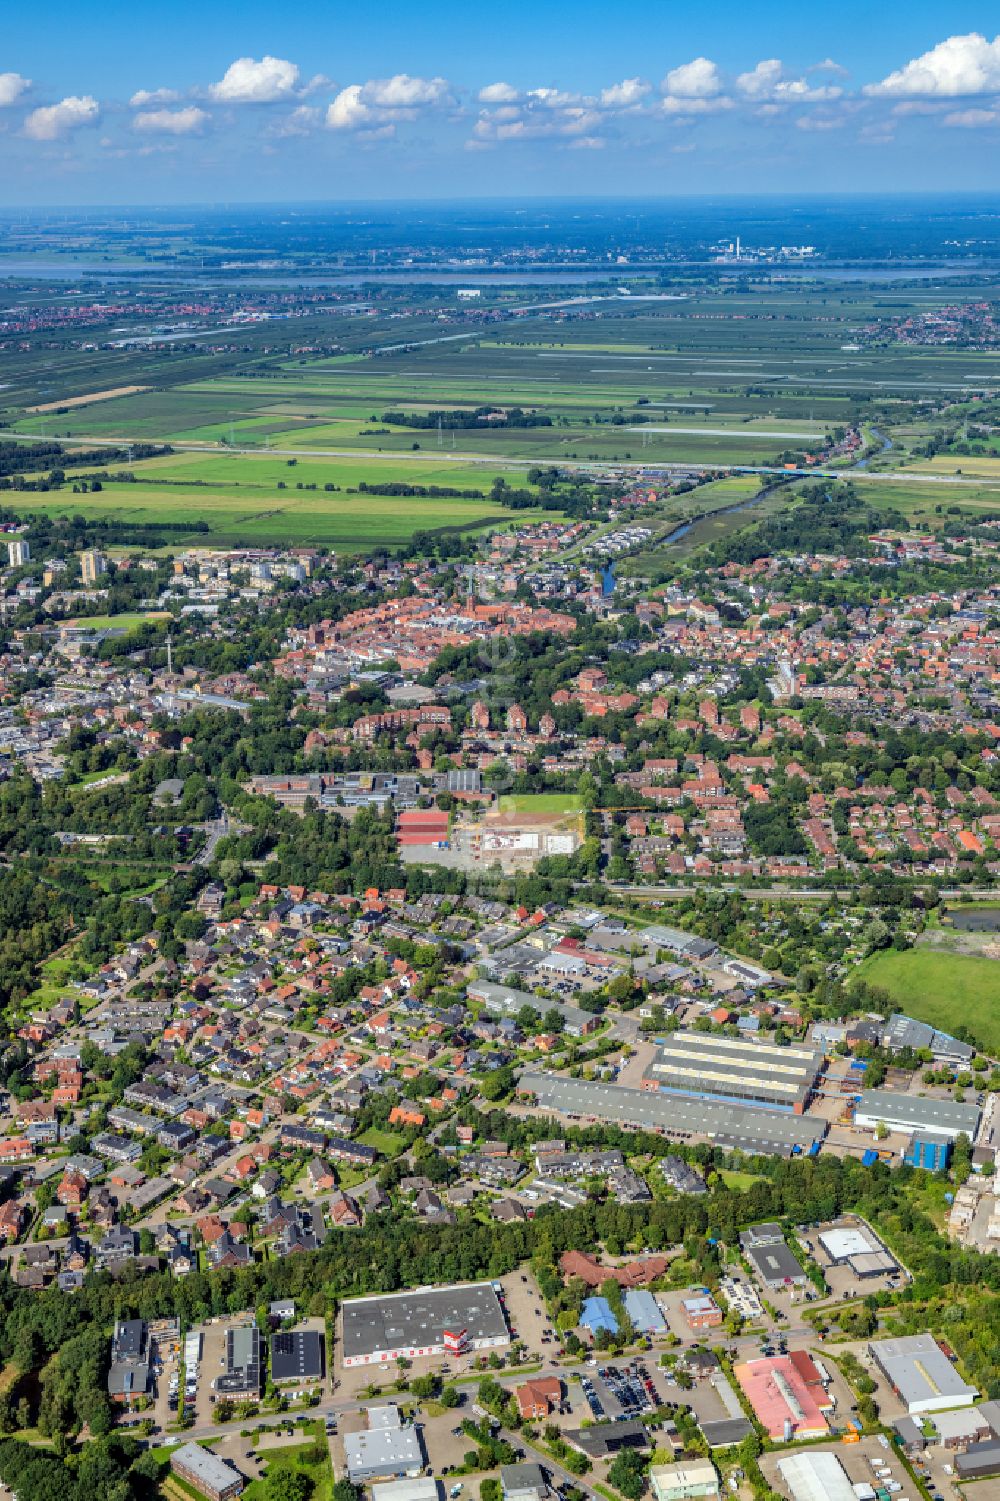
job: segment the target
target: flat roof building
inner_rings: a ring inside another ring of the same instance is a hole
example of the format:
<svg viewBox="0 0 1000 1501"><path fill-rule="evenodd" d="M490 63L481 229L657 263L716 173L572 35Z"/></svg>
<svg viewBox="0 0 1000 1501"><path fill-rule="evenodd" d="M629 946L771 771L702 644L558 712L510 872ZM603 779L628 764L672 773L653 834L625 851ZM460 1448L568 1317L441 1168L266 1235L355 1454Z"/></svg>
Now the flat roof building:
<svg viewBox="0 0 1000 1501"><path fill-rule="evenodd" d="M898 1264L874 1234L865 1227L853 1226L835 1226L819 1235L819 1242L832 1266L846 1265L860 1278L885 1274L898 1270Z"/></svg>
<svg viewBox="0 0 1000 1501"><path fill-rule="evenodd" d="M751 1405L759 1422L771 1440L786 1442L824 1437L830 1430L813 1393L788 1355L756 1359L734 1366L734 1374Z"/></svg>
<svg viewBox="0 0 1000 1501"><path fill-rule="evenodd" d="M343 1360L345 1367L386 1363L401 1357L412 1358L440 1355L458 1356L468 1351L506 1346L511 1341L506 1317L493 1284L485 1282L345 1300L343 1307Z"/></svg>
<svg viewBox="0 0 1000 1501"><path fill-rule="evenodd" d="M402 1426L398 1408L391 1404L368 1409L369 1427L367 1431L343 1435L343 1442L349 1479L357 1485L379 1477L418 1477L426 1462L420 1432L415 1425Z"/></svg>
<svg viewBox="0 0 1000 1501"><path fill-rule="evenodd" d="M939 1442L947 1449L966 1449L973 1443L991 1441L996 1437L991 1425L977 1406L938 1413L931 1419Z"/></svg>
<svg viewBox="0 0 1000 1501"><path fill-rule="evenodd" d="M729 1417L712 1420L699 1420L698 1425L710 1449L730 1448L754 1432L750 1421L742 1417Z"/></svg>
<svg viewBox="0 0 1000 1501"><path fill-rule="evenodd" d="M421 1477L414 1479L406 1479L373 1484L371 1488L373 1501L439 1501L440 1492L438 1480L431 1478Z"/></svg>
<svg viewBox="0 0 1000 1501"><path fill-rule="evenodd" d="M927 1024L916 1020L898 1012L890 1018L883 1036L883 1045L891 1051L896 1052L908 1048L916 1052L928 1050L938 1059L958 1064L968 1063L975 1056L975 1049L969 1044L960 1042L949 1034L941 1032Z"/></svg>
<svg viewBox="0 0 1000 1501"><path fill-rule="evenodd" d="M665 1334L668 1328L665 1318L654 1295L646 1290L629 1289L624 1293L623 1300L625 1311L634 1329L638 1332L655 1336Z"/></svg>
<svg viewBox="0 0 1000 1501"><path fill-rule="evenodd" d="M813 1150L826 1134L826 1122L818 1118L802 1118L776 1111L714 1100L687 1098L658 1091L577 1079L527 1070L519 1076L518 1092L535 1096L539 1108L572 1118L600 1120L671 1134L708 1137L718 1145L750 1153L763 1153L785 1157Z"/></svg>
<svg viewBox="0 0 1000 1501"><path fill-rule="evenodd" d="M569 1036L582 1036L595 1030L600 1022L600 1016L574 1006L544 998L530 992L486 981L476 981L468 987L468 995L474 999L482 1000L487 1011L494 1015L513 1017L524 1007L529 1007L540 1017L551 1011L559 1012L563 1029Z"/></svg>
<svg viewBox="0 0 1000 1501"><path fill-rule="evenodd" d="M500 1477L504 1501L541 1501L548 1493L548 1484L541 1466L534 1462L528 1462L501 1466Z"/></svg>
<svg viewBox="0 0 1000 1501"><path fill-rule="evenodd" d="M874 1129L882 1122L891 1132L907 1135L936 1136L952 1142L963 1133L974 1141L980 1120L979 1106L949 1100L899 1094L886 1090L862 1091L855 1109L854 1124L860 1127Z"/></svg>
<svg viewBox="0 0 1000 1501"><path fill-rule="evenodd" d="M262 1368L261 1334L255 1325L240 1325L226 1330L226 1372L216 1379L213 1386L216 1391L227 1396L247 1395L256 1397L260 1396Z"/></svg>
<svg viewBox="0 0 1000 1501"><path fill-rule="evenodd" d="M962 1454L955 1456L954 1465L957 1479L966 1480L982 1478L1000 1473L1000 1441L993 1440L972 1445Z"/></svg>
<svg viewBox="0 0 1000 1501"><path fill-rule="evenodd" d="M146 1323L141 1320L124 1320L115 1323L111 1346L111 1359L107 1381L107 1388L110 1399L117 1404L131 1408L134 1401L147 1395L150 1385L149 1353Z"/></svg>
<svg viewBox="0 0 1000 1501"><path fill-rule="evenodd" d="M176 1450L170 1457L171 1471L210 1501L228 1501L242 1492L245 1484L245 1478L228 1463L210 1450L191 1442Z"/></svg>
<svg viewBox="0 0 1000 1501"><path fill-rule="evenodd" d="M709 1293L700 1293L682 1300L682 1311L686 1321L691 1329L695 1331L722 1326L723 1321L722 1309Z"/></svg>
<svg viewBox="0 0 1000 1501"><path fill-rule="evenodd" d="M270 1337L271 1378L275 1385L291 1382L311 1384L321 1381L325 1371L323 1334L317 1330L280 1331Z"/></svg>
<svg viewBox="0 0 1000 1501"><path fill-rule="evenodd" d="M567 1441L592 1458L605 1458L624 1449L648 1449L651 1443L648 1430L642 1423L634 1420L595 1423L586 1429L566 1431L564 1435Z"/></svg>
<svg viewBox="0 0 1000 1501"><path fill-rule="evenodd" d="M900 1338L875 1341L868 1346L877 1367L894 1392L905 1405L910 1417L973 1404L977 1391L965 1383L952 1363L929 1332Z"/></svg>
<svg viewBox="0 0 1000 1501"><path fill-rule="evenodd" d="M804 1285L807 1280L807 1275L796 1257L783 1241L754 1246L744 1249L744 1254L760 1282L769 1289L776 1289L788 1285Z"/></svg>
<svg viewBox="0 0 1000 1501"><path fill-rule="evenodd" d="M857 1494L838 1457L832 1453L821 1451L806 1451L786 1456L778 1461L778 1470L790 1494L793 1501L856 1501Z"/></svg>
<svg viewBox="0 0 1000 1501"><path fill-rule="evenodd" d="M714 1465L709 1460L690 1460L681 1464L653 1466L650 1471L651 1488L656 1501L716 1501L720 1494L719 1480Z"/></svg>
<svg viewBox="0 0 1000 1501"><path fill-rule="evenodd" d="M662 1045L642 1081L643 1088L693 1096L699 1099L752 1102L757 1107L803 1114L825 1060L822 1050L800 1046L783 1046L708 1033L677 1032Z"/></svg>

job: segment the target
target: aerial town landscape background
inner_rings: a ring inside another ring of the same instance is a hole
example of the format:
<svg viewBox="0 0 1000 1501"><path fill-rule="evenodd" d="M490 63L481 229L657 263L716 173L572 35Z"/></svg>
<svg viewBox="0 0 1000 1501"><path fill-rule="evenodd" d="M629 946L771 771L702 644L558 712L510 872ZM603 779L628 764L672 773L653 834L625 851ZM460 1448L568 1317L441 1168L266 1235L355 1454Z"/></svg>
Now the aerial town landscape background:
<svg viewBox="0 0 1000 1501"><path fill-rule="evenodd" d="M197 63L163 47L162 18L139 16L104 56L73 17L53 59L37 17L17 17L0 74L0 1160L0 1501L993 1501L1000 1493L1000 250L994 157L1000 54L976 5L958 4L950 37L932 5L845 17L868 29L864 46L778 5L766 48L727 0L728 39L638 5L663 64L637 61L583 0L574 39L539 5L531 76L516 43L441 0L422 20L390 3L383 38L349 14L336 68L249 3L236 61L224 3L197 18L184 0L176 24L205 30Z"/></svg>

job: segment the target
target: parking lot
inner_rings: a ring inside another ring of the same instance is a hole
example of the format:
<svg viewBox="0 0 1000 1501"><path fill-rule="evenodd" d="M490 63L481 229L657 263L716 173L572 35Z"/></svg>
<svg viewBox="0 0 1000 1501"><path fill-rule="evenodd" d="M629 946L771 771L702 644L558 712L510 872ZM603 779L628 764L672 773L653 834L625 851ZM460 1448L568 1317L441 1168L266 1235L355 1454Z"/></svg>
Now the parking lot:
<svg viewBox="0 0 1000 1501"><path fill-rule="evenodd" d="M697 1343L719 1337L719 1327L702 1330L692 1329L685 1315L683 1307L685 1300L702 1294L702 1286L693 1286L684 1289L660 1292L655 1295L658 1304L666 1319L670 1332L685 1344ZM725 1306L720 1304L721 1312L725 1314Z"/></svg>
<svg viewBox="0 0 1000 1501"><path fill-rule="evenodd" d="M507 1315L513 1338L521 1340L533 1355L553 1357L558 1353L559 1345L555 1331L549 1320L537 1282L529 1269L513 1273L502 1279Z"/></svg>
<svg viewBox="0 0 1000 1501"><path fill-rule="evenodd" d="M207 1425L215 1421L213 1383L225 1370L227 1329L240 1322L245 1322L245 1316L238 1318L221 1317L209 1320L189 1332L182 1348L179 1366L175 1368L179 1388L183 1394L186 1409L193 1410L197 1425ZM196 1339L201 1342L197 1359L192 1358ZM191 1355L186 1353L190 1344Z"/></svg>
<svg viewBox="0 0 1000 1501"><path fill-rule="evenodd" d="M473 1417L468 1397L461 1407L448 1410L431 1417L422 1417L419 1407L415 1408L412 1399L400 1398L398 1404L403 1411L415 1410L425 1449L429 1469L432 1474L447 1478L455 1468L462 1465L465 1454L476 1445L461 1429L463 1420ZM368 1427L366 1411L343 1414L337 1423L337 1433L328 1435L331 1459L336 1477L346 1476L346 1463L343 1439L345 1434L363 1432ZM465 1481L466 1490L471 1496L477 1489L481 1475L474 1482Z"/></svg>
<svg viewBox="0 0 1000 1501"><path fill-rule="evenodd" d="M661 1406L662 1398L651 1370L644 1362L638 1360L626 1364L594 1366L588 1361L588 1368L581 1376L581 1387L592 1417L597 1421L614 1420L620 1418L634 1419Z"/></svg>

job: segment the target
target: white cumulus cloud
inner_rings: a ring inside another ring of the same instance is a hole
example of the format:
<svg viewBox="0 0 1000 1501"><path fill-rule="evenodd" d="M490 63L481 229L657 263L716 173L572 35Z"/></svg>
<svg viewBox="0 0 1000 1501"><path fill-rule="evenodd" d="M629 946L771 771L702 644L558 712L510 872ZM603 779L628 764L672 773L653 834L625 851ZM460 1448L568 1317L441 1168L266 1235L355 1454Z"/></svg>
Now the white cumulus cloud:
<svg viewBox="0 0 1000 1501"><path fill-rule="evenodd" d="M817 63L811 66L807 71L812 72L828 72L846 79L849 75L849 70L831 58L828 57Z"/></svg>
<svg viewBox="0 0 1000 1501"><path fill-rule="evenodd" d="M133 123L135 129L142 132L177 136L195 134L201 131L210 118L207 112L195 106L190 106L174 110L162 108L138 113L135 117Z"/></svg>
<svg viewBox="0 0 1000 1501"><path fill-rule="evenodd" d="M132 95L129 102L132 108L147 108L151 106L167 105L178 102L181 96L176 90L165 88L151 90L139 90Z"/></svg>
<svg viewBox="0 0 1000 1501"><path fill-rule="evenodd" d="M528 91L527 98L549 108L560 108L579 104L580 96L574 93L547 86L543 86Z"/></svg>
<svg viewBox="0 0 1000 1501"><path fill-rule="evenodd" d="M30 86L30 80L15 72L2 72L0 76L0 107L9 107L17 102Z"/></svg>
<svg viewBox="0 0 1000 1501"><path fill-rule="evenodd" d="M373 139L375 131L384 136L391 133L389 129L399 119L413 118L418 109L454 105L450 83L440 77L425 79L403 73L384 79L370 80L363 84L351 84L341 90L327 108L325 120L328 128L344 130L365 130Z"/></svg>
<svg viewBox="0 0 1000 1501"><path fill-rule="evenodd" d="M760 61L753 70L738 75L736 82L737 88L744 97L751 100L797 103L830 101L841 98L843 91L840 86L832 84L810 84L805 77L789 78L784 77L784 67L780 59L772 58ZM837 67L826 62L809 71L817 71Z"/></svg>
<svg viewBox="0 0 1000 1501"><path fill-rule="evenodd" d="M477 99L483 104L501 104L514 102L519 96L519 91L508 83L501 81L480 88Z"/></svg>
<svg viewBox="0 0 1000 1501"><path fill-rule="evenodd" d="M216 101L228 103L266 103L286 99L294 93L299 82L299 68L293 62L266 55L258 61L250 57L237 58L229 67L221 80L210 87L209 93Z"/></svg>
<svg viewBox="0 0 1000 1501"><path fill-rule="evenodd" d="M781 79L784 67L779 59L773 58L760 61L753 70L738 75L736 82L741 93L752 99L767 99Z"/></svg>
<svg viewBox="0 0 1000 1501"><path fill-rule="evenodd" d="M600 98L602 105L608 108L629 108L637 105L649 94L651 87L649 83L638 77L624 79L620 82L602 90Z"/></svg>
<svg viewBox="0 0 1000 1501"><path fill-rule="evenodd" d="M838 85L811 85L803 78L779 81L774 90L774 98L791 102L829 101L840 98L844 92Z"/></svg>
<svg viewBox="0 0 1000 1501"><path fill-rule="evenodd" d="M733 107L733 101L725 95L706 98L694 97L679 97L675 95L667 95L661 102L660 107L663 113L669 116L688 116L712 114L728 110Z"/></svg>
<svg viewBox="0 0 1000 1501"><path fill-rule="evenodd" d="M870 95L955 98L986 93L1000 88L1000 35L991 42L979 32L951 36L889 75L879 83L867 85L864 92Z"/></svg>
<svg viewBox="0 0 1000 1501"><path fill-rule="evenodd" d="M328 107L326 114L326 125L332 129L357 129L371 122L373 111L361 100L362 86L355 83L342 89Z"/></svg>
<svg viewBox="0 0 1000 1501"><path fill-rule="evenodd" d="M660 87L665 95L691 99L708 98L722 93L722 81L716 64L702 55L690 62L668 71Z"/></svg>
<svg viewBox="0 0 1000 1501"><path fill-rule="evenodd" d="M55 104L35 109L26 117L23 128L26 135L35 140L53 140L81 127L96 123L100 114L98 102L93 96L68 96Z"/></svg>
<svg viewBox="0 0 1000 1501"><path fill-rule="evenodd" d="M365 102L381 109L405 109L445 102L450 99L450 86L444 78L423 79L403 73L383 80L373 80L364 85L362 92Z"/></svg>

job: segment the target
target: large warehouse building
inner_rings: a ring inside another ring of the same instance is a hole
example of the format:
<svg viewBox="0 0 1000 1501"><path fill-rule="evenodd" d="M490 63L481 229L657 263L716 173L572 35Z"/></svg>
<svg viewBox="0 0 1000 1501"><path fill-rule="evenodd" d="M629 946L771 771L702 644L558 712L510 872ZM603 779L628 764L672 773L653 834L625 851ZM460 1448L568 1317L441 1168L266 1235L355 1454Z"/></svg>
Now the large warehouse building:
<svg viewBox="0 0 1000 1501"><path fill-rule="evenodd" d="M674 1135L707 1137L719 1146L737 1150L785 1157L817 1151L828 1126L820 1117L805 1118L781 1112L716 1100L688 1098L653 1090L575 1079L527 1070L519 1077L518 1092L533 1097L541 1109L575 1119L606 1121Z"/></svg>
<svg viewBox="0 0 1000 1501"><path fill-rule="evenodd" d="M886 1090L869 1090L862 1092L855 1108L854 1121L856 1126L874 1129L881 1123L891 1132L912 1136L941 1138L952 1142L962 1133L974 1141L980 1120L980 1111L977 1105L961 1103L951 1100L908 1095Z"/></svg>
<svg viewBox="0 0 1000 1501"><path fill-rule="evenodd" d="M780 1046L710 1033L677 1032L662 1045L642 1082L644 1088L709 1100L738 1101L767 1109L802 1114L811 1095L825 1058L821 1050L797 1046Z"/></svg>
<svg viewBox="0 0 1000 1501"><path fill-rule="evenodd" d="M976 1390L966 1384L951 1361L930 1333L872 1342L869 1348L875 1364L894 1392L905 1405L910 1417L970 1405L976 1400Z"/></svg>
<svg viewBox="0 0 1000 1501"><path fill-rule="evenodd" d="M758 1421L772 1442L813 1439L826 1436L830 1430L820 1405L828 1408L829 1400L820 1386L807 1383L798 1366L789 1355L753 1359L733 1366L733 1373L749 1402Z"/></svg>
<svg viewBox="0 0 1000 1501"><path fill-rule="evenodd" d="M346 1300L343 1306L343 1362L346 1367L393 1362L400 1357L413 1358L442 1355L459 1356L469 1351L506 1346L511 1341L506 1318L495 1284L484 1282Z"/></svg>
<svg viewBox="0 0 1000 1501"><path fill-rule="evenodd" d="M868 1227L850 1224L833 1226L819 1235L818 1240L828 1259L831 1266L848 1266L858 1278L888 1274L898 1270L898 1264Z"/></svg>
<svg viewBox="0 0 1000 1501"><path fill-rule="evenodd" d="M791 1496L793 1501L855 1501L860 1492L856 1492L838 1457L833 1453L821 1451L805 1451L786 1456L778 1461L778 1470Z"/></svg>

